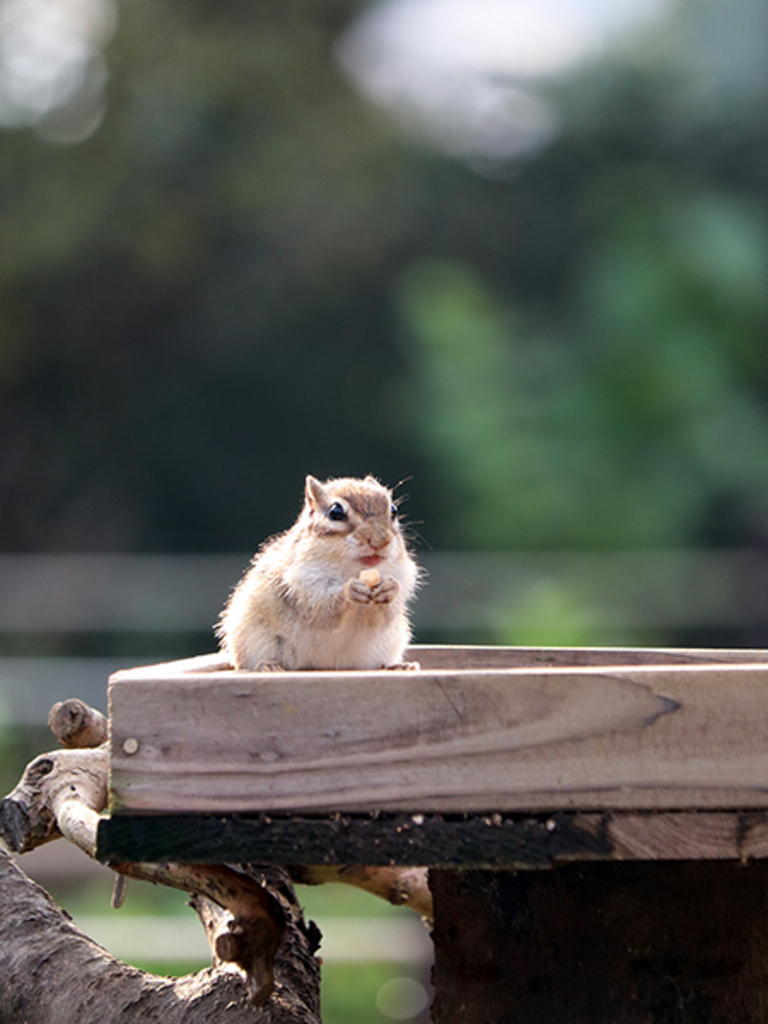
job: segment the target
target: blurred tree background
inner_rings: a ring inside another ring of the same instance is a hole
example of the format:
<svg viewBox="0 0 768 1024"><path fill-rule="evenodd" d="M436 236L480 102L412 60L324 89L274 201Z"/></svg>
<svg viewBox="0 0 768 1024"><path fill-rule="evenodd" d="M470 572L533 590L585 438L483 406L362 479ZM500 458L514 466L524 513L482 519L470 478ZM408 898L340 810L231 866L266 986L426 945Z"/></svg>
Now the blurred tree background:
<svg viewBox="0 0 768 1024"><path fill-rule="evenodd" d="M69 25L59 26L61 48L79 31L80 60L55 68L38 35L56 4L5 0L0 181L0 544L5 552L249 550L296 515L303 476L374 472L389 483L412 476L410 512L433 549L624 549L765 543L768 515L768 363L762 346L768 312L766 5L750 1L648 3L652 16L614 44L570 64L559 76L491 70L507 110L491 137L462 138L441 145L405 110L370 102L343 60L374 7L396 11L409 3L366 5L352 0L269 0L261 4L71 0ZM479 23L520 7L516 0L475 9ZM451 129L445 108L433 111L443 144ZM525 91L529 105L521 114L512 101Z"/></svg>
<svg viewBox="0 0 768 1024"><path fill-rule="evenodd" d="M99 640L19 631L19 619L51 595L42 586L19 613L19 581L33 573L20 555L251 553L266 536L291 524L298 510L304 477L373 473L389 484L402 480L433 576L418 637L540 643L652 642L768 645L768 357L768 4L760 0L269 0L254 4L188 0L0 0L0 557L0 655L85 654L174 657L212 647L208 625L172 626L162 646L102 629ZM3 703L23 659L5 656L0 678L0 746L13 763L8 780L47 740L17 731ZM440 603L448 593L465 600L452 617ZM474 559L439 563L440 552L470 553ZM76 604L74 582L53 599ZM118 561L113 589L127 584ZM472 617L482 598L495 609Z"/></svg>
<svg viewBox="0 0 768 1024"><path fill-rule="evenodd" d="M768 543L768 367L763 344L768 316L768 5L757 0L551 0L535 6L519 0L272 0L256 5L96 0L0 0L0 554L247 552L295 519L306 471L319 476L374 473L390 485L406 479L407 510L428 551L591 554L591 576L549 562L511 595L490 583L480 560L432 573L440 591L463 576L496 612L440 620L427 597L419 638L554 642L646 642L760 645L768 638L768 592L759 566ZM658 615L611 621L621 587L598 594L612 552L749 552L746 562L634 563L643 582L663 594L665 573L676 580L678 610L720 572L721 612ZM0 632L6 653L23 650L7 615L15 594L6 560L0 587ZM114 653L114 639L87 648L59 638L58 651ZM212 643L199 624L187 631L189 649Z"/></svg>

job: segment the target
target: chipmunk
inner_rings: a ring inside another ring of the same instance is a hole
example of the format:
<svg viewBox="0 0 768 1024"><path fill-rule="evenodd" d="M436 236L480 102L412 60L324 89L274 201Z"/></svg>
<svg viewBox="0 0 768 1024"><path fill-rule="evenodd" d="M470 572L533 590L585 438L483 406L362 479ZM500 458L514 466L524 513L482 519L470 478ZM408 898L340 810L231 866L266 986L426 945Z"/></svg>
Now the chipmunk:
<svg viewBox="0 0 768 1024"><path fill-rule="evenodd" d="M303 510L293 527L262 545L224 608L216 632L234 668L256 670L417 668L417 664L402 662L411 633L406 609L419 580L419 568L406 547L391 492L373 477L333 479L321 482L307 475Z"/></svg>

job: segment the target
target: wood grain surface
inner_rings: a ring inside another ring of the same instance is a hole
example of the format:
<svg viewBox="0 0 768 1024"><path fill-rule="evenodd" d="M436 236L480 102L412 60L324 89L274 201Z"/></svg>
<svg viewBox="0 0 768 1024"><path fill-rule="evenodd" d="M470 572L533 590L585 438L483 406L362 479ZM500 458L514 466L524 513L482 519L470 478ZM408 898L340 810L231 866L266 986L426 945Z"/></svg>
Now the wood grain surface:
<svg viewBox="0 0 768 1024"><path fill-rule="evenodd" d="M756 809L768 807L768 669L765 652L423 647L412 649L421 671L263 673L233 672L217 655L115 674L110 683L111 808L118 811L211 812L384 810L460 812Z"/></svg>

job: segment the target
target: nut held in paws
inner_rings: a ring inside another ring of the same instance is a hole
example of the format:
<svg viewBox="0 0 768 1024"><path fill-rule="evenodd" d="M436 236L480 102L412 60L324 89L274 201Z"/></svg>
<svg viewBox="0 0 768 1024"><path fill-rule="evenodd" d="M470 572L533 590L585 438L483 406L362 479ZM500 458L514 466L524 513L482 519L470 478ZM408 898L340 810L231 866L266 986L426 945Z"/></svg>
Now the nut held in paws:
<svg viewBox="0 0 768 1024"><path fill-rule="evenodd" d="M371 588L375 587L381 580L381 576L378 570L374 568L370 569L362 570L359 575L359 579Z"/></svg>

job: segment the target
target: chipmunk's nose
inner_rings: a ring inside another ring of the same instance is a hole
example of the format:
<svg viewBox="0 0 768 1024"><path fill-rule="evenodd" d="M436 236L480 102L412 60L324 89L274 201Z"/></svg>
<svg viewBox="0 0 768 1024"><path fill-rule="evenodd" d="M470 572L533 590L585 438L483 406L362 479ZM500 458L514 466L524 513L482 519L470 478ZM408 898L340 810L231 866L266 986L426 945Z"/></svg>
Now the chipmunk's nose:
<svg viewBox="0 0 768 1024"><path fill-rule="evenodd" d="M363 537L364 541L371 547L378 550L386 547L391 538L391 534L387 526L381 523L367 523Z"/></svg>

